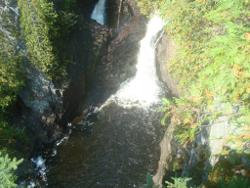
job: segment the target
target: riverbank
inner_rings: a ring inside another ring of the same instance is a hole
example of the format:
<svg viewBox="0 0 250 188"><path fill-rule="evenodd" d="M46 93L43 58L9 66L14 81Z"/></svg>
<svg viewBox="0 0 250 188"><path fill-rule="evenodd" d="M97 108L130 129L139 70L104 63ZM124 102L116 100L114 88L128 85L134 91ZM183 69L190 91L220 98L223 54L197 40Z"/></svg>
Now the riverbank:
<svg viewBox="0 0 250 188"><path fill-rule="evenodd" d="M142 0L138 2L143 12L147 14L151 12L153 7L166 20L166 33L161 42L159 53L160 71L164 80L172 90L175 97L164 101L164 106L165 115L162 121L165 125L167 130L161 145L162 151L162 158L159 163L159 170L154 179L157 184L161 185L165 173L169 181L169 172L181 177L193 177L191 183L198 184L204 183L209 187L219 187L224 185L228 186L235 183L239 186L243 182L247 183L249 168L248 164L249 158L249 150L247 146L250 137L246 133L249 128L249 54L249 41L248 37L249 27L248 21L249 1L197 1L189 2L184 0L176 1L164 1L151 2ZM166 49L161 48L165 45ZM230 161L233 157L234 162Z"/></svg>

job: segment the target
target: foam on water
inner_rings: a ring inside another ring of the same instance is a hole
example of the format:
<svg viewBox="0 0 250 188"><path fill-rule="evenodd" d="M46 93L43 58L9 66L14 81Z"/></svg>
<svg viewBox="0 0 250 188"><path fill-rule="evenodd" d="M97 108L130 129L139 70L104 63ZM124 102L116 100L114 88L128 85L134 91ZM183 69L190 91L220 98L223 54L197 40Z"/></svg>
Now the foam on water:
<svg viewBox="0 0 250 188"><path fill-rule="evenodd" d="M45 162L46 164L46 159L45 159L41 156L37 156L36 158L32 158L31 160L35 165L37 171L37 175L42 178L42 179L45 183L47 180L46 172L47 170L46 166Z"/></svg>
<svg viewBox="0 0 250 188"><path fill-rule="evenodd" d="M111 100L114 101L120 105L125 107L129 107L133 106L138 105L142 107L147 107L154 104L158 103L160 100L161 86L160 88L159 82L156 71L155 58L155 44L157 40L158 33L163 29L164 23L162 19L158 16L154 16L149 20L145 37L141 40L138 56L136 68L137 70L136 75L131 79L125 83L122 84L120 88L115 95L114 95L109 99L106 104Z"/></svg>

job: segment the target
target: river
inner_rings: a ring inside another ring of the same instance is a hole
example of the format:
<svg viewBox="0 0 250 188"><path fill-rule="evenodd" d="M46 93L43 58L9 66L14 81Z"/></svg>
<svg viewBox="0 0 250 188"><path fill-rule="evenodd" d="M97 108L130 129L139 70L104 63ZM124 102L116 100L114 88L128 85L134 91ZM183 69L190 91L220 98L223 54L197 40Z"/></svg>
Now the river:
<svg viewBox="0 0 250 188"><path fill-rule="evenodd" d="M163 130L161 129L160 120L161 113L159 112L161 97L163 97L163 90L156 74L155 61L155 47L158 36L163 27L163 21L158 17L154 15L148 22L146 34L141 42L137 60L136 75L120 85L118 91L112 95L100 106L94 108L90 106L88 115L83 122L84 126L81 128L73 127L73 131L69 139L65 141L58 147L58 151L52 163L48 168L48 187L93 188L119 188L142 187L146 182L147 174L151 174L155 173L159 156L159 144ZM105 24L105 0L99 0L91 16L91 18L101 24Z"/></svg>

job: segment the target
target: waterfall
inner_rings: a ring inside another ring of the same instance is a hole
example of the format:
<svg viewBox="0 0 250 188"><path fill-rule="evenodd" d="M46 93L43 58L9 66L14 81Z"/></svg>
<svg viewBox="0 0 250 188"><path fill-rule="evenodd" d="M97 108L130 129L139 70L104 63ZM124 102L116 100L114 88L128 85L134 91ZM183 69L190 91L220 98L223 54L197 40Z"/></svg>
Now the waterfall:
<svg viewBox="0 0 250 188"><path fill-rule="evenodd" d="M107 102L110 100L114 100L120 105L125 107L129 107L134 105L138 105L141 107L147 107L160 101L161 88L159 82L156 71L155 60L155 44L157 40L158 33L163 29L164 23L162 19L157 16L153 16L149 21L147 27L146 35L145 36L140 43L140 47L138 55L137 63L136 68L137 69L136 74L133 78L126 82L122 84L116 94L111 97Z"/></svg>
<svg viewBox="0 0 250 188"><path fill-rule="evenodd" d="M105 23L105 8L106 0L99 0L97 4L96 4L94 9L91 15L91 19L96 20L99 24L104 25Z"/></svg>
<svg viewBox="0 0 250 188"><path fill-rule="evenodd" d="M144 187L145 177L147 172L152 173L155 169L159 158L158 153L159 138L162 132L159 122L160 114L157 107L151 106L156 103L160 102L161 88L157 77L155 65L155 47L159 34L163 27L163 21L158 17L153 17L148 23L146 35L140 43L140 48L138 52L137 67L137 71L134 77L122 84L116 93L109 98L100 108L94 108L94 111L90 110L91 106L84 112L85 116L84 120L77 127L81 129L71 131L73 135L68 141L69 142L62 145L57 157L58 163L49 172L49 182L51 187L60 187L60 185L65 185L65 187L90 187L94 188L103 187ZM74 155L69 155L69 152L74 152ZM66 169L72 169L70 172Z"/></svg>

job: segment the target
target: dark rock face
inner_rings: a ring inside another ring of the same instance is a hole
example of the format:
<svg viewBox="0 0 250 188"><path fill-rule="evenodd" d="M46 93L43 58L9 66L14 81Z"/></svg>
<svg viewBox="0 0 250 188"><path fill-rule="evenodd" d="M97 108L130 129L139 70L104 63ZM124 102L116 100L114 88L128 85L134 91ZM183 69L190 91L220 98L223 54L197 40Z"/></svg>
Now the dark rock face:
<svg viewBox="0 0 250 188"><path fill-rule="evenodd" d="M165 176L167 171L171 171L172 166L171 162L172 162L176 155L177 147L176 143L175 143L173 138L174 126L173 124L170 124L165 132L163 139L161 140L160 147L161 152L160 153L160 159L159 159L157 172L154 176L153 178L154 184L158 187L162 187L163 180Z"/></svg>
<svg viewBox="0 0 250 188"><path fill-rule="evenodd" d="M65 112L61 123L65 125L67 123L83 117L83 111L86 106L91 105L97 105L105 100L118 89L121 83L135 74L135 64L137 59L137 55L139 47L139 42L142 38L144 36L146 23L145 18L140 15L134 3L132 2L124 1L123 6L128 8L124 8L124 15L127 10L132 11L125 17L121 16L121 23L117 29L117 26L109 28L106 26L102 26L94 21L85 22L79 26L79 29L70 41L69 48L73 50L76 55L77 59L76 63L70 67L71 82L64 94L64 106ZM107 6L111 2L107 0ZM113 6L118 4L114 2Z"/></svg>
<svg viewBox="0 0 250 188"><path fill-rule="evenodd" d="M78 25L76 29L72 35L72 37L68 45L68 51L70 55L73 62L69 69L70 82L68 88L65 90L63 99L64 109L65 110L62 119L61 124L65 126L67 123L72 121L74 117L78 115L82 112L85 101L86 94L92 82L94 73L96 69L96 67L100 60L101 56L105 51L107 43L109 32L108 28L100 25L93 21L86 21L82 20Z"/></svg>
<svg viewBox="0 0 250 188"><path fill-rule="evenodd" d="M132 1L131 2L127 0L115 0L117 1L111 0L107 0L106 8L107 12L106 14L107 18L107 25L112 28L115 29L119 29L120 26L128 22L130 18L134 15L135 11L134 12L135 6Z"/></svg>
<svg viewBox="0 0 250 188"><path fill-rule="evenodd" d="M99 0L77 0L78 2L79 8L80 6L81 11L84 15L86 18L90 18L90 16L93 10L95 5L98 1Z"/></svg>
<svg viewBox="0 0 250 188"><path fill-rule="evenodd" d="M24 106L22 111L23 115L23 120L26 125L25 125L32 134L30 134L34 136L33 140L38 140L42 143L46 143L51 142L57 138L51 135L56 135L50 131L56 131L56 125L62 110L62 101L61 97L56 94L57 89L54 87L53 83L49 80L38 70L33 67L27 63L25 71L26 73L26 77L27 81L25 86L19 95L21 101ZM53 129L51 128L53 125Z"/></svg>
<svg viewBox="0 0 250 188"><path fill-rule="evenodd" d="M107 17L106 21L107 25L113 28L115 28L117 26L117 22L118 14L117 15L119 3L118 1L111 0L107 0L106 9L107 10L106 13L106 19Z"/></svg>
<svg viewBox="0 0 250 188"><path fill-rule="evenodd" d="M132 15L127 22L125 22L118 27L120 28L114 28L110 30L110 38L105 52L102 56L100 63L96 66L96 71L93 76L93 80L87 95L86 102L91 103L98 104L103 102L120 87L120 84L126 80L134 75L136 70L135 65L137 61L137 56L139 48L139 42L143 37L145 33L145 29L146 23L145 18L135 11L130 15ZM131 10L136 9L135 5L127 2L126 6L132 7Z"/></svg>

